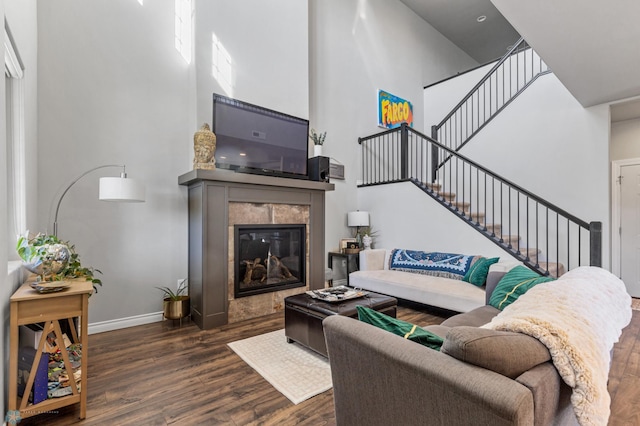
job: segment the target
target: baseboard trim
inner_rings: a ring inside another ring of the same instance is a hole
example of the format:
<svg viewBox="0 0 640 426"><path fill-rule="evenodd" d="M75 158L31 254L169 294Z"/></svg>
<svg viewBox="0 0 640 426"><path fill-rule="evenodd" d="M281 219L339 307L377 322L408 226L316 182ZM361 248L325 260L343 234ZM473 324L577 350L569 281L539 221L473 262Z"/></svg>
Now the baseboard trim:
<svg viewBox="0 0 640 426"><path fill-rule="evenodd" d="M88 335L99 333L121 329L141 325L163 321L163 311L123 318L88 324Z"/></svg>

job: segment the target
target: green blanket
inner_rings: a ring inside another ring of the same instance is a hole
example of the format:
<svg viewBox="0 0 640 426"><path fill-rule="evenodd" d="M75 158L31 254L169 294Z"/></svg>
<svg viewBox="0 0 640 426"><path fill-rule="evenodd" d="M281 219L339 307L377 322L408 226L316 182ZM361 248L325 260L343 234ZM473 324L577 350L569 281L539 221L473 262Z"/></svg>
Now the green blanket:
<svg viewBox="0 0 640 426"><path fill-rule="evenodd" d="M369 308L361 306L356 306L359 320L393 333L407 339L439 351L443 343L442 338L418 326L405 321L400 320L381 313Z"/></svg>

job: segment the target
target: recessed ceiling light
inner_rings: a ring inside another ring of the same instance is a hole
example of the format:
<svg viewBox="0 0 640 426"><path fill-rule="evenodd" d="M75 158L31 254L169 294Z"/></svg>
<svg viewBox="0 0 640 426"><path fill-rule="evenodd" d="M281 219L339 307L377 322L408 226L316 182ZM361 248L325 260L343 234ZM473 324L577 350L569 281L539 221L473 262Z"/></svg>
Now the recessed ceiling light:
<svg viewBox="0 0 640 426"><path fill-rule="evenodd" d="M478 23L482 23L483 22L488 18L484 15L480 15L482 16L477 17L477 19L476 19Z"/></svg>

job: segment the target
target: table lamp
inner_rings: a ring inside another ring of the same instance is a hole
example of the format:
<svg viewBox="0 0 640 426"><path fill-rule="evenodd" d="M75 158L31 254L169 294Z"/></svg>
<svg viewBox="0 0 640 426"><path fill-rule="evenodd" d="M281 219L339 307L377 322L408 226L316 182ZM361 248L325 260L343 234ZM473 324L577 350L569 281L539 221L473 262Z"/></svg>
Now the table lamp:
<svg viewBox="0 0 640 426"><path fill-rule="evenodd" d="M352 227L356 227L356 238L359 244L360 242L359 227L368 227L370 223L369 220L369 212L363 211L354 211L352 212L348 212L347 221L347 226Z"/></svg>

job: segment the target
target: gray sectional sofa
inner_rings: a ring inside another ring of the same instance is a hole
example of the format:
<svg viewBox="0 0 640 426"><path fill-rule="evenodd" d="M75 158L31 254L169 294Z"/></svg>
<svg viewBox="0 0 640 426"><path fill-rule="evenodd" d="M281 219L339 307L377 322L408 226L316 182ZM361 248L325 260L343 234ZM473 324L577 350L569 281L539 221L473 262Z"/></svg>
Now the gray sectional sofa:
<svg viewBox="0 0 640 426"><path fill-rule="evenodd" d="M353 319L336 315L326 318L323 323L332 372L337 425L388 425L392 424L415 425L535 425L578 424L570 402L571 390L562 380L552 362L548 349L535 338L519 333L496 331L479 327L491 321L500 311L487 304L467 312L452 316L441 324L424 327L445 339L441 353L383 330ZM488 300L498 277L494 277L483 297Z"/></svg>
<svg viewBox="0 0 640 426"><path fill-rule="evenodd" d="M520 265L508 272L490 271L486 279L485 305L450 317L441 324L423 327L441 338L442 344L439 351L410 340L419 325L398 322L381 316L370 324L342 316L329 316L323 323L333 381L337 425L385 425L392 424L415 425L558 425L573 424L606 425L610 415L610 398L607 387L612 349L632 317L631 298L623 282L613 274L599 267L577 267L557 279L542 277Z"/></svg>

